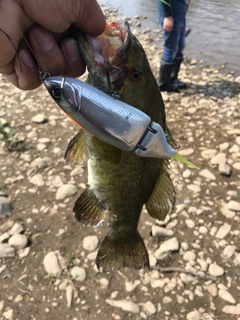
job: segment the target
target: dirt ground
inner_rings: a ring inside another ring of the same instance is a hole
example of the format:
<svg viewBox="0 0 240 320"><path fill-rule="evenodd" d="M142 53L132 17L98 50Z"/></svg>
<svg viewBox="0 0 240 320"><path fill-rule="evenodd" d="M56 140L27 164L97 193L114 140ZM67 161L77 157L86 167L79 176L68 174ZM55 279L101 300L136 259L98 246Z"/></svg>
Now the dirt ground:
<svg viewBox="0 0 240 320"><path fill-rule="evenodd" d="M0 221L0 235L9 231L16 222L23 226L21 233L27 237L28 241L26 248L16 251L14 256L0 258L0 319L33 320L68 319L72 320L89 319L193 319L225 319L234 320L240 318L239 304L240 300L240 212L236 210L229 210L229 201L240 202L240 123L239 102L240 78L232 74L223 74L218 70L188 59L181 70L181 77L189 83L188 89L178 94L164 94L168 125L185 155L200 168L200 172L175 161L171 162L169 171L177 191L177 206L163 228L172 231L172 236L153 236L154 221L143 211L139 227L139 231L143 238L151 258L151 264L164 268L180 267L182 272L171 272L167 273L155 270L132 270L126 269L104 273L97 271L94 260L97 249L87 251L83 246L83 240L86 236L95 235L100 242L108 231L107 221L99 228L84 227L75 221L72 210L75 201L84 188L87 178L86 164L76 166L80 174L74 175L70 174L75 167L66 164L63 158L67 143L77 129L61 112L48 95L43 87L30 92L21 92L8 83L2 76L0 80L0 122L8 132L0 146L0 192L10 199L12 207L10 216L3 217ZM158 63L161 52L156 50L151 40L151 34L139 36L148 54L150 63L156 76L158 71ZM57 252L62 272L59 276L48 275L43 264L44 258L49 251ZM180 248L170 253L161 260L157 260L155 252L167 239L176 237ZM56 194L61 184L71 184L77 187L77 193L62 200L56 200ZM81 282L73 279L70 272L73 266L79 266L86 270L86 278ZM44 167L39 168L33 164L35 159L47 157L52 160ZM219 165L221 161L230 167L229 174L221 172ZM32 118L38 114L44 115L45 119L42 123L35 123ZM223 236L216 236L221 227L228 225L229 231ZM206 279L183 271L191 270L211 277ZM41 186L31 179L40 173L43 182ZM211 266L216 264L219 268L221 275L211 273ZM227 304L235 307L234 311L225 312ZM223 153L222 160L214 159L219 153ZM194 254L192 259L187 258L186 251ZM121 304L113 306L113 301L123 301ZM133 303L128 310L126 300ZM10 128L14 129L14 139L11 135ZM227 252L230 246L233 254Z"/></svg>

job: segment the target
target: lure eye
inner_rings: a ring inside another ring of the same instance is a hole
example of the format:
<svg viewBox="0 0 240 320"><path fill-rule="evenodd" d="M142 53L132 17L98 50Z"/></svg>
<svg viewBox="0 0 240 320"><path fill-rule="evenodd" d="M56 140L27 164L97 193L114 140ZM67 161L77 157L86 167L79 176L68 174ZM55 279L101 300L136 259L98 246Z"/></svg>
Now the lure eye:
<svg viewBox="0 0 240 320"><path fill-rule="evenodd" d="M140 81L141 80L143 76L141 71L136 69L132 71L131 75L132 79L136 81Z"/></svg>
<svg viewBox="0 0 240 320"><path fill-rule="evenodd" d="M61 98L62 92L61 93L61 88L56 88L52 89L52 96L57 99Z"/></svg>

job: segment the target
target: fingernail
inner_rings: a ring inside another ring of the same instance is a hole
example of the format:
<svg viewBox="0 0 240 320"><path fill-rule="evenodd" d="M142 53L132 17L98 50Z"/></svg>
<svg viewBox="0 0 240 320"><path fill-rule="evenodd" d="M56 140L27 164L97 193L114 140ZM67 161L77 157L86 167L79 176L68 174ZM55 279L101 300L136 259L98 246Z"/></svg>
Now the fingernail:
<svg viewBox="0 0 240 320"><path fill-rule="evenodd" d="M35 67L35 63L34 60L29 52L25 49L24 49L19 52L18 56L20 60L26 67L31 69Z"/></svg>
<svg viewBox="0 0 240 320"><path fill-rule="evenodd" d="M66 42L64 48L65 46L65 52L67 56L68 59L73 62L78 61L80 57L80 55L78 47L77 42L73 40L68 40L70 41Z"/></svg>
<svg viewBox="0 0 240 320"><path fill-rule="evenodd" d="M32 30L31 34L40 47L45 50L50 50L53 46L54 45L53 40L51 36L48 32L44 30L40 30L36 28L37 29Z"/></svg>

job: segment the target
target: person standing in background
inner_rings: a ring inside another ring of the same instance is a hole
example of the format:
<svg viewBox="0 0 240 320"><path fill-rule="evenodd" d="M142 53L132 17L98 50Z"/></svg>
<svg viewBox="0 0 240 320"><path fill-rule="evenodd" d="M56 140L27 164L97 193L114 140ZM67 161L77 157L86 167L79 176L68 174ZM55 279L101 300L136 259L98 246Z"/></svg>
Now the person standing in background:
<svg viewBox="0 0 240 320"><path fill-rule="evenodd" d="M179 92L179 89L183 89L187 87L185 83L178 80L178 75L183 58L183 51L185 47L185 37L186 27L185 18L187 7L186 0L157 0L157 9L160 22L163 28L164 42L164 48L160 65L159 74L159 87L161 91L174 92Z"/></svg>

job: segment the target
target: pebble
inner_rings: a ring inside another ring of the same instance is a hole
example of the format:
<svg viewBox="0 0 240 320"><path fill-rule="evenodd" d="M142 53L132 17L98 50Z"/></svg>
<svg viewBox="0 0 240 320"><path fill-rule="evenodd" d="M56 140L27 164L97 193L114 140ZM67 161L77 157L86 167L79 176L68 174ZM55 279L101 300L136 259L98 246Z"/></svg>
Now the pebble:
<svg viewBox="0 0 240 320"><path fill-rule="evenodd" d="M216 297L218 293L218 291L217 287L215 283L213 283L207 286L207 288L208 292L210 293L212 297Z"/></svg>
<svg viewBox="0 0 240 320"><path fill-rule="evenodd" d="M141 282L140 280L135 280L134 282L128 281L125 282L125 288L127 292L131 292L132 291L138 286L142 283Z"/></svg>
<svg viewBox="0 0 240 320"><path fill-rule="evenodd" d="M23 232L24 232L25 229L24 229L23 225L17 222L15 222L12 227L9 231L9 234L12 235L19 234Z"/></svg>
<svg viewBox="0 0 240 320"><path fill-rule="evenodd" d="M145 302L142 306L144 312L149 316L150 316L156 313L157 311L156 307L154 305L151 301L146 301L148 302Z"/></svg>
<svg viewBox="0 0 240 320"><path fill-rule="evenodd" d="M223 312L229 314L236 315L240 315L240 302L237 306L227 305L222 309Z"/></svg>
<svg viewBox="0 0 240 320"><path fill-rule="evenodd" d="M44 267L47 273L51 275L51 274L56 276L60 276L62 272L62 270L59 263L56 253L53 251L49 251L45 256L43 261Z"/></svg>
<svg viewBox="0 0 240 320"><path fill-rule="evenodd" d="M195 226L195 222L191 219L186 219L185 222L189 229L190 228L194 228Z"/></svg>
<svg viewBox="0 0 240 320"><path fill-rule="evenodd" d="M178 251L179 249L179 243L176 237L175 237L173 238L172 238L163 242L160 246L154 253L154 254L157 259L160 259L163 253L173 252L174 251Z"/></svg>
<svg viewBox="0 0 240 320"><path fill-rule="evenodd" d="M9 238L8 243L9 245L14 247L18 250L22 249L26 247L28 243L28 239L26 235L19 234L15 234Z"/></svg>
<svg viewBox="0 0 240 320"><path fill-rule="evenodd" d="M99 241L97 237L98 236L92 235L94 236L86 236L83 240L83 248L88 251L93 251L98 247Z"/></svg>
<svg viewBox="0 0 240 320"><path fill-rule="evenodd" d="M201 318L201 314L200 312L196 310L197 311L193 311L187 314L186 319L189 320L200 320Z"/></svg>
<svg viewBox="0 0 240 320"><path fill-rule="evenodd" d="M230 166L226 163L225 162L221 162L220 164L219 162L218 169L218 170L220 174L225 176L229 176L231 175L231 171L232 171Z"/></svg>
<svg viewBox="0 0 240 320"><path fill-rule="evenodd" d="M56 195L56 200L64 200L64 199L69 197L77 193L77 187L75 185L71 184L64 184L58 188Z"/></svg>
<svg viewBox="0 0 240 320"><path fill-rule="evenodd" d="M183 172L182 176L185 178L189 178L192 174L192 172L188 169L187 169Z"/></svg>
<svg viewBox="0 0 240 320"><path fill-rule="evenodd" d="M174 231L157 225L153 225L152 228L152 236L157 237L167 237L172 236L174 235Z"/></svg>
<svg viewBox="0 0 240 320"><path fill-rule="evenodd" d="M105 288L108 288L109 284L109 280L106 278L101 278L99 281L100 285Z"/></svg>
<svg viewBox="0 0 240 320"><path fill-rule="evenodd" d="M162 301L164 305L165 304L168 304L172 302L172 298L168 296L164 296Z"/></svg>
<svg viewBox="0 0 240 320"><path fill-rule="evenodd" d="M53 162L53 160L49 157L46 157L42 158L37 158L31 162L30 166L33 168L39 168L37 169L49 167Z"/></svg>
<svg viewBox="0 0 240 320"><path fill-rule="evenodd" d="M217 154L217 150L213 149L207 149L209 150L205 150L201 152L201 155L203 158L208 160L212 158Z"/></svg>
<svg viewBox="0 0 240 320"><path fill-rule="evenodd" d="M199 175L204 177L204 178L212 180L216 180L216 178L208 169L204 169L200 171L199 174Z"/></svg>
<svg viewBox="0 0 240 320"><path fill-rule="evenodd" d="M120 308L124 311L132 313L139 313L139 306L135 303L132 302L128 300L118 300L106 299L105 302L114 307L116 307Z"/></svg>
<svg viewBox="0 0 240 320"><path fill-rule="evenodd" d="M10 238L10 234L8 232L4 232L4 233L0 235L0 243L3 243L4 242Z"/></svg>
<svg viewBox="0 0 240 320"><path fill-rule="evenodd" d="M240 202L238 202L234 200L230 200L227 205L228 209L232 210L233 211L240 211Z"/></svg>
<svg viewBox="0 0 240 320"><path fill-rule="evenodd" d="M225 163L226 161L226 154L224 153L218 153L217 155L211 158L210 163L214 165L217 165L221 163Z"/></svg>
<svg viewBox="0 0 240 320"><path fill-rule="evenodd" d="M236 247L235 245L228 245L224 248L223 255L224 257L230 259L233 255L235 253Z"/></svg>
<svg viewBox="0 0 240 320"><path fill-rule="evenodd" d="M11 257L15 255L15 249L13 247L6 243L0 243L0 258L9 257Z"/></svg>
<svg viewBox="0 0 240 320"><path fill-rule="evenodd" d="M84 268L78 266L74 266L71 270L71 275L73 279L81 282L85 280L86 278L86 272Z"/></svg>
<svg viewBox="0 0 240 320"><path fill-rule="evenodd" d="M194 149L192 148L186 148L188 149L183 149L179 151L180 155L185 156L183 157L191 155L194 153Z"/></svg>
<svg viewBox="0 0 240 320"><path fill-rule="evenodd" d="M224 223L219 229L217 232L218 233L214 236L219 239L223 239L227 236L231 229L231 225L226 223Z"/></svg>
<svg viewBox="0 0 240 320"><path fill-rule="evenodd" d="M81 167L77 167L75 168L70 172L70 176L73 176L71 177L78 175L76 176L80 176L84 173L84 169Z"/></svg>
<svg viewBox="0 0 240 320"><path fill-rule="evenodd" d="M185 261L189 261L197 259L196 258L196 254L195 253L191 251L188 251L184 253L183 258Z"/></svg>
<svg viewBox="0 0 240 320"><path fill-rule="evenodd" d="M240 162L237 162L233 164L232 167L237 170L239 171L240 169Z"/></svg>
<svg viewBox="0 0 240 320"><path fill-rule="evenodd" d="M2 314L5 319L8 320L13 320L13 309L10 309L6 311Z"/></svg>
<svg viewBox="0 0 240 320"><path fill-rule="evenodd" d="M30 183L31 183L39 187L40 187L44 186L44 182L43 175L41 174L37 174L35 175L30 179Z"/></svg>
<svg viewBox="0 0 240 320"><path fill-rule="evenodd" d="M32 116L32 120L31 118L32 122L39 124L42 124L46 122L47 121L47 117L43 114L39 114L35 115L33 118Z"/></svg>
<svg viewBox="0 0 240 320"><path fill-rule="evenodd" d="M201 190L200 186L194 184L191 184L187 185L187 188L195 193L199 193Z"/></svg>
<svg viewBox="0 0 240 320"><path fill-rule="evenodd" d="M209 269L209 274L216 277L221 276L224 274L224 269L215 263L211 263L213 264L210 264Z"/></svg>
<svg viewBox="0 0 240 320"><path fill-rule="evenodd" d="M0 218L1 218L5 216L9 216L11 213L11 202L10 198L6 197L4 197L0 196Z"/></svg>
<svg viewBox="0 0 240 320"><path fill-rule="evenodd" d="M236 302L236 301L230 293L226 290L220 289L218 292L218 296L222 299L230 303L235 304Z"/></svg>

